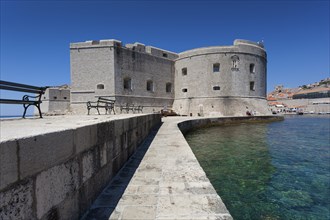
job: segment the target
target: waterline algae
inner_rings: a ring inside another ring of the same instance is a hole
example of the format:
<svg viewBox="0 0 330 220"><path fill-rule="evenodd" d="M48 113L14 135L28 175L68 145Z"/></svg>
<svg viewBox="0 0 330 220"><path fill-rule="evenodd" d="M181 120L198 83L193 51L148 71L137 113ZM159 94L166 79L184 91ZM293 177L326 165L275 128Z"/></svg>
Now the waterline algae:
<svg viewBox="0 0 330 220"><path fill-rule="evenodd" d="M330 117L307 117L289 117L283 122L230 125L201 129L190 132L185 136L188 142L208 177L228 208L234 219L329 219L330 199L330 154L329 135Z"/></svg>

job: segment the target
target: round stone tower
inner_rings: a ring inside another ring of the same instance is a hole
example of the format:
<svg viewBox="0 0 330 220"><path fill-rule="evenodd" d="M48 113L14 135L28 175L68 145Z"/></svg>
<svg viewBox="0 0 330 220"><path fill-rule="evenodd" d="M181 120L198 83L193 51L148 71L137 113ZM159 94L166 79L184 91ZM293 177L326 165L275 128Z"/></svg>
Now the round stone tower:
<svg viewBox="0 0 330 220"><path fill-rule="evenodd" d="M260 115L271 114L267 107L266 96L266 87L267 57L266 52L262 43L257 43L245 40L235 40L233 46L220 46L201 48L191 50L180 53L175 63L175 98L173 106L174 111L182 115L205 116L215 115L228 116L245 116L247 111Z"/></svg>

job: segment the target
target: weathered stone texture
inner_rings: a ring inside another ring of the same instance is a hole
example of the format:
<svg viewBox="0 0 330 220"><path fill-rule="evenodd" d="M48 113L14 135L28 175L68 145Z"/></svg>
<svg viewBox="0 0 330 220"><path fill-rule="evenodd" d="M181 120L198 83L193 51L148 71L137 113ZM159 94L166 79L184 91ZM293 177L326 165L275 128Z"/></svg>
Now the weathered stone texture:
<svg viewBox="0 0 330 220"><path fill-rule="evenodd" d="M20 169L20 180L26 177L34 174L38 172L49 168L61 162L61 161L65 161L73 155L73 130L64 130L66 131L44 134L45 135L36 136L18 140L19 147Z"/></svg>
<svg viewBox="0 0 330 220"><path fill-rule="evenodd" d="M74 130L74 140L75 152L76 154L84 151L88 149L92 146L96 145L97 141L97 132L96 125L94 125L90 126L80 127Z"/></svg>
<svg viewBox="0 0 330 220"><path fill-rule="evenodd" d="M18 180L18 167L17 146L17 142L15 141L9 141L5 142L0 143L0 191L8 185Z"/></svg>
<svg viewBox="0 0 330 220"><path fill-rule="evenodd" d="M52 168L39 174L36 178L36 191L37 215L39 219L45 214L53 207L65 200L68 195L78 189L79 185L79 166L77 160L73 160L66 163Z"/></svg>
<svg viewBox="0 0 330 220"><path fill-rule="evenodd" d="M34 219L36 218L33 205L33 183L32 179L26 179L26 180L17 184L9 190L2 192L0 191L0 220L13 219L21 219L23 220Z"/></svg>

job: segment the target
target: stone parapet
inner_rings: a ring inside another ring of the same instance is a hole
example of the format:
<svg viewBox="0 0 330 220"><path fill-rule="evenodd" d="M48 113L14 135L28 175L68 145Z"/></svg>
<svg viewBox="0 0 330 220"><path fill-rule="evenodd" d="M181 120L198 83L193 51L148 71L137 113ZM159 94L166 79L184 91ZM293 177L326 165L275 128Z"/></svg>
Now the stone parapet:
<svg viewBox="0 0 330 220"><path fill-rule="evenodd" d="M121 168L154 126L159 125L160 121L160 115L156 114L129 116L118 118L107 119L93 122L96 117L102 118L110 116L84 116L77 120L73 120L74 126L64 126L60 129L56 128L59 121L45 119L37 121L31 121L31 126L25 125L31 129L25 130L26 136L12 134L9 130L14 128L15 120L9 121L2 121L1 127L8 131L1 133L0 156L0 219L79 219L106 185ZM35 123L42 127L44 123L48 124L43 130L49 130L44 132L39 128L39 132L34 133ZM15 130L19 132L24 126L21 121L21 127Z"/></svg>

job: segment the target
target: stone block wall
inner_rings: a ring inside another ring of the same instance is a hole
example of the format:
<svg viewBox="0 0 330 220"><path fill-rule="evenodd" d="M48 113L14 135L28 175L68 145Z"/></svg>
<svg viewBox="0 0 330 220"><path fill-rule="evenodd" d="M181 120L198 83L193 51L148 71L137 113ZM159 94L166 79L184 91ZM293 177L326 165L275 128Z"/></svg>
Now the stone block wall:
<svg viewBox="0 0 330 220"><path fill-rule="evenodd" d="M116 174L148 134L152 128L161 122L160 115L155 114L141 116L109 121L68 130L4 142L0 146L0 219L79 219L106 185Z"/></svg>
<svg viewBox="0 0 330 220"><path fill-rule="evenodd" d="M243 123L256 122L265 122L280 121L284 120L284 116L251 116L247 117L226 117L218 118L220 117L208 118L201 118L189 120L184 121L179 123L178 126L180 130L183 134L185 134L191 130L200 128L204 127L217 126L227 124Z"/></svg>

